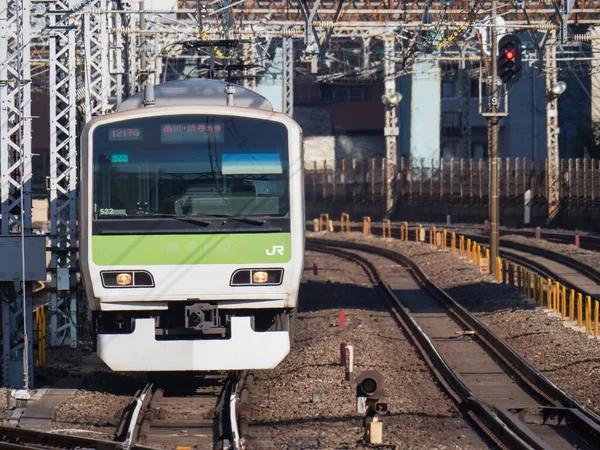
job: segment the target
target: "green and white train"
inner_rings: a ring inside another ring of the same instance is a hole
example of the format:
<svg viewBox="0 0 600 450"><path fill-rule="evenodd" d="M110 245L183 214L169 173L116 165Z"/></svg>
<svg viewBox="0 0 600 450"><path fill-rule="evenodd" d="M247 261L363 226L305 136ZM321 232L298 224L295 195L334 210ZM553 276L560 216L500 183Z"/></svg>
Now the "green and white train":
<svg viewBox="0 0 600 450"><path fill-rule="evenodd" d="M270 102L253 91L216 80L190 79L155 86L124 101L116 113L97 117L87 123L82 133L80 209L80 263L88 301L93 313L98 355L115 371L195 371L273 368L288 354L293 335L300 280L304 263L304 211L302 133L297 123L285 115L273 111Z"/></svg>

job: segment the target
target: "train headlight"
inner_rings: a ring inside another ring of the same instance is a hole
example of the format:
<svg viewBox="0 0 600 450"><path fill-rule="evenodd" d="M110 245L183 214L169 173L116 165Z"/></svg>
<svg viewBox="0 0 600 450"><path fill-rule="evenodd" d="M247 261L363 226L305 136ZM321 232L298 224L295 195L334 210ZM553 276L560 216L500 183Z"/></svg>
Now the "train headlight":
<svg viewBox="0 0 600 450"><path fill-rule="evenodd" d="M101 271L102 286L106 288L154 288L154 280L150 272L142 270L135 270L131 271Z"/></svg>
<svg viewBox="0 0 600 450"><path fill-rule="evenodd" d="M241 286L272 286L281 285L283 278L283 269L239 269L233 273L230 282L230 286L236 287Z"/></svg>
<svg viewBox="0 0 600 450"><path fill-rule="evenodd" d="M121 286L126 286L131 284L132 282L132 275L129 273L119 273L116 277L116 283Z"/></svg>
<svg viewBox="0 0 600 450"><path fill-rule="evenodd" d="M268 273L265 271L254 271L252 277L253 283L259 284L263 284L268 282L268 277L269 279Z"/></svg>

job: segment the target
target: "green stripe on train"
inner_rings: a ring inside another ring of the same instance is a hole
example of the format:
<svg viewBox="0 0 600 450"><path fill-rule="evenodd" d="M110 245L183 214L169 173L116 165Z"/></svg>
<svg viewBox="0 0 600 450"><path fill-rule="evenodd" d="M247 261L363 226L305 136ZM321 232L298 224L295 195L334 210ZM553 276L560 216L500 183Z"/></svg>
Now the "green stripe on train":
<svg viewBox="0 0 600 450"><path fill-rule="evenodd" d="M240 264L263 263L279 263L288 262L291 258L291 233L276 233L254 234L172 235L142 235L92 236L92 259L95 264L103 266L122 265L168 265L191 264Z"/></svg>

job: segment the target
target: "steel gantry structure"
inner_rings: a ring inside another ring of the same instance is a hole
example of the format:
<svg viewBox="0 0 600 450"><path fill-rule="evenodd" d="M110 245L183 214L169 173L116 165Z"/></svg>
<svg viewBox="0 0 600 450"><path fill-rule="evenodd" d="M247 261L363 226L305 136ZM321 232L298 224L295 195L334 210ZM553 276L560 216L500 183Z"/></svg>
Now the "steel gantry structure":
<svg viewBox="0 0 600 450"><path fill-rule="evenodd" d="M29 0L6 0L0 5L0 96L1 108L0 131L0 212L1 216L0 239L0 297L2 301L3 375L4 383L27 388L33 385L32 304L32 281L45 278L45 240L43 236L32 236L31 195L32 158L31 149L31 124L30 7ZM44 262L43 275L39 270L39 263L36 259Z"/></svg>
<svg viewBox="0 0 600 450"><path fill-rule="evenodd" d="M46 3L47 26L30 33L30 0L0 0L0 99L2 106L0 154L2 223L0 249L12 244L16 256L27 251L45 261L40 237L31 236L31 112L30 48L32 43L48 48L50 107L50 233L49 238L50 344L78 345L77 250L76 228L77 208L77 132L80 122L115 110L122 100L138 91L147 80L157 83L165 79L170 59L200 58L204 62L227 59L231 53L200 51L201 45L191 54L185 42L243 38L244 44L232 54L254 60L258 58L257 46L279 39L283 50L283 111L292 116L294 68L311 74L315 80L335 80L347 76L334 56L352 37L364 41L357 51L358 80L376 79L385 83L385 95L389 100L395 92L395 77L410 73L410 61L420 54L436 52L432 60L454 59L459 62L460 93L468 91L467 64L482 65L482 42L474 27L489 27L490 1L456 0L448 6L426 0L249 0L236 2L178 1L176 10L148 10L143 0L122 1L100 0L56 0ZM15 272L14 260L8 264L0 261L0 294L3 300L3 367L5 384L32 386L31 362L31 290L27 284L41 276L34 263ZM499 3L506 28L546 32L546 48L537 48L550 87L556 79L557 44L567 39L588 40L585 36L569 35L565 24L586 25L600 23L600 10L594 0L576 0L561 4L559 0ZM393 210L393 192L398 129L395 108L386 107L387 211ZM558 192L558 159L556 98L548 98L549 199ZM469 100L461 102L462 146L470 148ZM246 85L252 86L265 68L242 65L241 76L247 75ZM557 201L551 203L551 211L558 211Z"/></svg>
<svg viewBox="0 0 600 450"><path fill-rule="evenodd" d="M76 102L77 84L76 61L76 45L77 29L74 19L68 16L76 5L77 0L62 0L55 3L55 13L50 16L50 22L53 32L49 37L49 73L50 101L50 184L49 188L50 208L50 245L51 255L48 268L51 276L49 286L51 299L49 306L50 329L49 343L54 346L66 343L73 347L77 347L77 317L76 278L77 263L76 230L77 210L76 206L77 192L77 115Z"/></svg>

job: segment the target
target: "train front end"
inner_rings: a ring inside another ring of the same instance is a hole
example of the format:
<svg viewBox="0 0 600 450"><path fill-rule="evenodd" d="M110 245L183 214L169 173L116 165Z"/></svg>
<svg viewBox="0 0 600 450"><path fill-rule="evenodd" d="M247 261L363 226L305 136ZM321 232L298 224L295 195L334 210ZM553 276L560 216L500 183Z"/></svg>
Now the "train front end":
<svg viewBox="0 0 600 450"><path fill-rule="evenodd" d="M198 371L273 368L288 354L304 256L304 222L301 147L301 131L296 123L284 115L268 111L228 106L178 106L137 109L96 118L87 124L83 133L80 245L81 264L88 302L93 312L98 355L115 371Z"/></svg>

